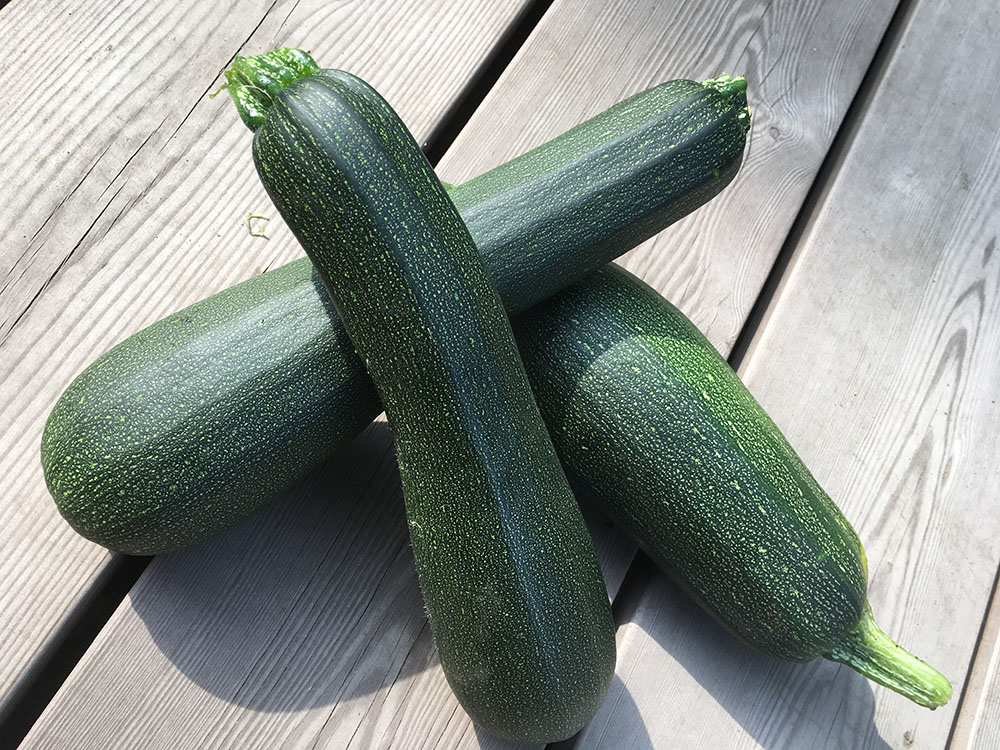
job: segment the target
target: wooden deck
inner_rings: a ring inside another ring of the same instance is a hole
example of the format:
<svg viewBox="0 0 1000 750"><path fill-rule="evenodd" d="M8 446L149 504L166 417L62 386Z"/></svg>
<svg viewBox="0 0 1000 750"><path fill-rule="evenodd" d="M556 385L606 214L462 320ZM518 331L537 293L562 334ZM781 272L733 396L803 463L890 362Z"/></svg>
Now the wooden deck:
<svg viewBox="0 0 1000 750"><path fill-rule="evenodd" d="M0 10L0 88L7 92L0 132L0 257L5 277L0 302L0 747L53 748L505 748L470 723L443 679L425 621L408 543L389 431L378 421L337 458L280 501L217 539L149 562L124 559L78 537L57 514L42 480L37 451L43 422L60 392L89 361L124 337L181 307L301 254L252 173L247 131L224 101L207 99L231 57L285 45L307 47L322 64L358 72L384 94L419 138L434 136L442 179L458 183L558 134L632 93L669 78L745 73L754 121L744 169L722 196L621 260L686 311L725 354L860 533L870 562L870 599L882 628L949 676L956 690L952 703L932 713L826 660L793 666L756 653L721 630L599 517L591 520L618 624L618 673L603 708L581 734L558 748L1000 748L1000 596L994 593L1000 562L1000 251L1000 8L994 0L745 0L553 0L212 3L115 1L93 10L71 2L14 0ZM242 223L247 213L268 214L267 239L250 237Z"/></svg>

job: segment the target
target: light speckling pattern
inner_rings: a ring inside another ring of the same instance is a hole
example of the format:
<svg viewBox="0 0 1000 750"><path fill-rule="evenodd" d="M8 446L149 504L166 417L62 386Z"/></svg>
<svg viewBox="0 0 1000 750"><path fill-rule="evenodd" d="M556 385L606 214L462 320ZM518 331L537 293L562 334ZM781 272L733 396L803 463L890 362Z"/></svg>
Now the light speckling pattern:
<svg viewBox="0 0 1000 750"><path fill-rule="evenodd" d="M623 269L610 265L516 319L515 330L536 397L567 473L586 496L594 499L664 569L728 628L761 650L786 659L804 661L829 653L862 618L866 601L866 572L862 547L855 532L723 358L685 316L653 290Z"/></svg>
<svg viewBox="0 0 1000 750"><path fill-rule="evenodd" d="M157 554L198 542L231 526L277 496L358 433L381 409L376 393L324 291L311 278L311 264L303 258L199 302L135 334L99 358L70 385L53 409L43 437L42 460L47 484L62 514L81 534L112 549L134 554ZM548 143L451 191L508 311L522 311L633 247L710 199L731 181L740 165L745 141L745 101L696 82L670 81L629 98Z"/></svg>
<svg viewBox="0 0 1000 750"><path fill-rule="evenodd" d="M142 330L103 355L77 377L55 405L43 432L42 457L47 484L64 517L83 535L108 547L133 554L154 554L186 546L227 528L262 505L260 498L279 494L330 454L329 444L346 444L383 409L342 325L331 325L332 304L304 258L219 293Z"/></svg>
<svg viewBox="0 0 1000 750"><path fill-rule="evenodd" d="M600 706L614 672L615 642L609 603L590 537L535 404L502 305L463 221L410 134L382 98L361 80L340 71L320 71L280 91L254 139L254 156L263 184L314 263L380 395L394 436L416 565L432 631L444 672L465 710L484 728L507 739L535 743L560 740L578 731Z"/></svg>

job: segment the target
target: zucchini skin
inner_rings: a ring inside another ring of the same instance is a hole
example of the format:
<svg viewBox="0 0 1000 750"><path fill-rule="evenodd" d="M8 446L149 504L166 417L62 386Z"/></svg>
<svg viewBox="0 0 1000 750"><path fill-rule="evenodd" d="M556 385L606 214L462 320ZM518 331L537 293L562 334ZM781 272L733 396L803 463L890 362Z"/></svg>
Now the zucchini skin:
<svg viewBox="0 0 1000 750"><path fill-rule="evenodd" d="M950 700L952 688L943 675L892 641L875 623L867 599L867 560L856 532L721 355L681 312L640 280L612 263L520 316L514 323L518 344L539 405L562 462L577 492L600 506L665 571L730 631L763 652L792 661L806 661L821 656L846 665L932 710Z"/></svg>
<svg viewBox="0 0 1000 750"><path fill-rule="evenodd" d="M644 283L619 267L610 265L518 318L516 332L536 397L564 465L575 486L607 512L649 556L730 630L765 653L802 662L829 652L861 618L866 600L866 571L861 544L855 532L724 359L683 314Z"/></svg>
<svg viewBox="0 0 1000 750"><path fill-rule="evenodd" d="M533 743L562 740L580 730L601 704L615 670L615 640L609 602L590 536L536 406L502 304L462 219L411 135L386 102L362 80L341 71L319 70L278 91L254 137L254 158L261 181L314 264L380 396L394 436L413 551L428 618L445 675L465 710L480 725L504 739Z"/></svg>
<svg viewBox="0 0 1000 750"><path fill-rule="evenodd" d="M62 515L80 534L111 549L131 554L160 554L193 544L215 535L274 499L359 433L383 409L375 391L309 261L303 258L222 291L138 332L97 359L72 382L54 406L42 434L41 459L47 485ZM638 244L714 196L731 181L741 163L747 126L746 95L684 80L667 82L631 97L563 135L450 191L509 313L522 311Z"/></svg>

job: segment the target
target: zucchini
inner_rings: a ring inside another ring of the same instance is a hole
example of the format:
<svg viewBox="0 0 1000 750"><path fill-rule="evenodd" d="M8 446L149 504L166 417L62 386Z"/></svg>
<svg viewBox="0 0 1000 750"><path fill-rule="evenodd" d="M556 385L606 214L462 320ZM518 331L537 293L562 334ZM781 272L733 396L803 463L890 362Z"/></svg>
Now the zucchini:
<svg viewBox="0 0 1000 750"><path fill-rule="evenodd" d="M158 554L193 544L224 530L279 495L360 432L382 409L375 390L305 257L216 294L138 332L97 359L72 382L52 409L42 437L41 458L47 485L62 515L82 535L113 550L134 554ZM641 92L546 144L453 189L452 194L509 313L521 312L649 237L704 203L729 183L740 166L748 123L744 79L724 77L702 84L678 79Z"/></svg>
<svg viewBox="0 0 1000 750"><path fill-rule="evenodd" d="M951 686L942 675L891 641L876 625L867 602L867 564L858 535L723 358L684 315L643 282L611 264L519 317L514 330L536 397L569 478L581 494L595 501L647 554L729 630L762 651L788 660L804 661L823 656L845 664L927 707L942 705L951 697Z"/></svg>
<svg viewBox="0 0 1000 750"><path fill-rule="evenodd" d="M501 301L461 217L414 140L390 106L371 87L347 72L319 69L303 51L279 50L256 57L238 58L227 75L229 91L245 123L254 131L253 154L258 173L276 206L310 257L379 393L394 437L414 557L429 621L443 671L466 712L489 732L513 741L539 743L565 739L582 728L601 704L615 670L615 640L609 602L591 539L533 399Z"/></svg>

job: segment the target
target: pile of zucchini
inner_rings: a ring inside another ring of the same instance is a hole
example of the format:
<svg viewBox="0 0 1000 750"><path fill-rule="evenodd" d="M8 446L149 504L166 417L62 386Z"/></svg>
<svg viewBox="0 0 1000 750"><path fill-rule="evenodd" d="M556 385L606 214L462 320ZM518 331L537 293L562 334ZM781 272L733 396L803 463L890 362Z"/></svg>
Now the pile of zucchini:
<svg viewBox="0 0 1000 750"><path fill-rule="evenodd" d="M79 533L114 550L137 554L165 553L213 536L273 499L353 437L384 408L393 431L420 585L445 674L467 713L487 730L508 739L541 744L576 733L597 710L614 673L615 645L608 600L591 542L570 488L593 500L707 610L747 643L781 658L803 662L820 656L842 662L927 707L943 705L952 693L945 677L892 642L875 624L867 603L864 550L855 532L724 360L688 320L653 290L609 261L705 203L728 184L740 168L749 121L743 78L669 82L639 94L550 142L459 187L444 187L395 113L371 87L346 72L320 69L305 52L284 49L237 61L226 74L228 91L253 135L253 158L267 191L309 256L198 303L130 337L82 372L54 406L42 438L42 461L47 485L63 516Z"/></svg>

